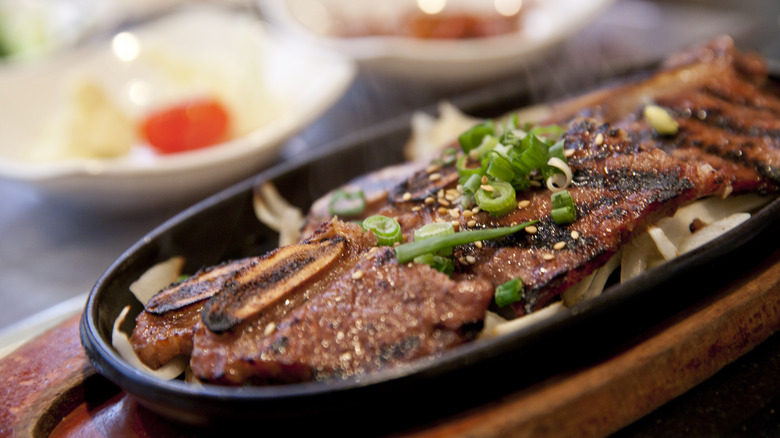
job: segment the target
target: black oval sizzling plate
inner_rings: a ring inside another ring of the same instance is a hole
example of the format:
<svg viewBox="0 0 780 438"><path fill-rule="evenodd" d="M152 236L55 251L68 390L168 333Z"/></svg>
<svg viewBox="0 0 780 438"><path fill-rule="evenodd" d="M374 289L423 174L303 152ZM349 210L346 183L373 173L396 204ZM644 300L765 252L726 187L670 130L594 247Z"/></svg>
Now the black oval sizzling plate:
<svg viewBox="0 0 780 438"><path fill-rule="evenodd" d="M603 295L525 329L497 339L475 342L407 366L369 375L355 380L319 382L266 387L242 387L194 386L178 380L163 382L126 364L111 347L112 324L123 307L132 305L125 329L131 330L135 316L142 308L129 291L129 285L153 264L181 254L187 258L185 273L232 258L261 254L275 247L278 236L256 220L252 206L253 187L272 180L287 199L304 210L327 191L359 175L402 160L402 147L409 136L410 116L405 116L321 149L304 159L279 165L203 201L177 215L144 237L112 264L92 289L81 323L81 337L86 353L98 372L158 414L186 423L223 427L228 424L256 425L265 431L322 431L329 428L342 434L369 435L408 426L461 410L539 381L554 374L592 363L659 321L689 306L756 263L777 241L780 200L775 200L744 224L720 238L627 283L611 286ZM468 113L490 118L531 103L521 87L495 87L454 101Z"/></svg>

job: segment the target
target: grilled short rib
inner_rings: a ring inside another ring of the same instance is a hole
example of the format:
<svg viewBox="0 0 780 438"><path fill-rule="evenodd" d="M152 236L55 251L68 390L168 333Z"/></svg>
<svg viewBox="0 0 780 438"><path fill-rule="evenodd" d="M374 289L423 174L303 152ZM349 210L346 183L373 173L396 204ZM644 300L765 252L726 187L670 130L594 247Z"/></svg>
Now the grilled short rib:
<svg viewBox="0 0 780 438"><path fill-rule="evenodd" d="M348 377L403 364L471 340L481 324L495 286L518 276L526 286L524 299L512 307L516 315L534 311L555 299L560 293L602 265L638 232L692 200L712 195L723 196L739 192L776 192L780 157L780 98L767 79L765 66L756 57L736 52L730 39L724 38L673 56L652 76L554 106L546 121L566 124L565 143L574 177L568 190L576 203L577 221L561 227L550 219L550 192L542 187L517 194L528 205L500 218L462 208L455 198L457 174L452 166L417 166L418 171L410 176L410 167L353 182L356 186L379 178L381 185L364 215L379 213L398 219L407 242L417 227L436 220L453 221L459 229L490 228L538 219L535 232L523 231L507 238L456 247L456 269L451 278L424 265L398 263L390 248L374 248L373 235L350 223L326 217L317 206L309 213L305 237L299 244L250 261L257 269L242 266L207 293L192 287L197 299L186 299L186 293L162 290L160 299L138 317L133 340L142 360L155 367L176 352L192 350L191 367L198 380L222 384L273 384ZM677 135L659 137L641 116L643 106L651 102L667 107L680 125ZM305 270L318 258L305 256L324 250L328 260L314 273ZM150 315L176 297L182 305L169 302L166 313ZM162 334L167 330L177 341L174 347Z"/></svg>

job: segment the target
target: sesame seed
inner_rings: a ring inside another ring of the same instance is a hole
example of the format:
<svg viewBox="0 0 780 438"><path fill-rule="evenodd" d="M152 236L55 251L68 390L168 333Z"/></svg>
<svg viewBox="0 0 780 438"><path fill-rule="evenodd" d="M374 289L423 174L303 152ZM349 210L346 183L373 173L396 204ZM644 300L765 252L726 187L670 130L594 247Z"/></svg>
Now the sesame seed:
<svg viewBox="0 0 780 438"><path fill-rule="evenodd" d="M536 226L530 225L525 228L525 231L529 234L534 234L538 232L538 228Z"/></svg>
<svg viewBox="0 0 780 438"><path fill-rule="evenodd" d="M604 141L604 137L602 133L598 133L595 139L595 141L596 145L600 146L602 145Z"/></svg>
<svg viewBox="0 0 780 438"><path fill-rule="evenodd" d="M439 207L437 211L441 214L446 214L448 213L448 209L445 207Z"/></svg>
<svg viewBox="0 0 780 438"><path fill-rule="evenodd" d="M478 206L474 207L471 210L474 214L479 213L481 210L482 209Z"/></svg>
<svg viewBox="0 0 780 438"><path fill-rule="evenodd" d="M478 241L474 242L474 244L477 248L482 249L483 247L483 242L481 241Z"/></svg>
<svg viewBox="0 0 780 438"><path fill-rule="evenodd" d="M477 222L475 220L471 220L467 222L467 225L472 228L476 226Z"/></svg>
<svg viewBox="0 0 780 438"><path fill-rule="evenodd" d="M464 218L468 218L472 217L474 213L470 210L464 210L462 214Z"/></svg>
<svg viewBox="0 0 780 438"><path fill-rule="evenodd" d="M275 330L276 328L276 324L273 322L271 322L267 324L264 330L264 336L268 336L272 334Z"/></svg>
<svg viewBox="0 0 780 438"><path fill-rule="evenodd" d="M428 174L438 171L441 167L441 166L437 164L432 164L426 168L426 173L430 173Z"/></svg>
<svg viewBox="0 0 780 438"><path fill-rule="evenodd" d="M518 203L518 207L521 208L525 208L529 206L530 206L531 202L528 200L522 200Z"/></svg>
<svg viewBox="0 0 780 438"><path fill-rule="evenodd" d="M460 225L458 221L454 220L450 222L452 223L454 229L456 230L458 229Z"/></svg>
<svg viewBox="0 0 780 438"><path fill-rule="evenodd" d="M485 191L490 192L494 191L494 187L490 185L484 184L480 186L481 189Z"/></svg>
<svg viewBox="0 0 780 438"><path fill-rule="evenodd" d="M404 192L403 199L404 201L408 201L410 200L412 196L411 193L407 192L405 194Z"/></svg>
<svg viewBox="0 0 780 438"><path fill-rule="evenodd" d="M460 217L460 213L458 209L451 209L449 212L450 216L455 219L459 218Z"/></svg>
<svg viewBox="0 0 780 438"><path fill-rule="evenodd" d="M488 182L488 177L484 175L483 175L481 179L481 183L483 184L487 184Z"/></svg>
<svg viewBox="0 0 780 438"><path fill-rule="evenodd" d="M563 241L558 241L560 242L555 243L553 247L555 250L559 250L563 249L566 245L567 244Z"/></svg>
<svg viewBox="0 0 780 438"><path fill-rule="evenodd" d="M445 195L444 189L440 189L437 194L437 197L440 198L444 198L444 193Z"/></svg>
<svg viewBox="0 0 780 438"><path fill-rule="evenodd" d="M438 173L433 173L429 175L429 181L436 181L440 179L441 179L441 175Z"/></svg>
<svg viewBox="0 0 780 438"><path fill-rule="evenodd" d="M476 262L476 258L473 256L470 255L466 256L466 262L469 264L474 264Z"/></svg>
<svg viewBox="0 0 780 438"><path fill-rule="evenodd" d="M352 279L357 280L362 278L364 274L362 270L356 270L351 274Z"/></svg>
<svg viewBox="0 0 780 438"><path fill-rule="evenodd" d="M574 149L568 149L564 151L564 156L568 158L574 155L575 151Z"/></svg>
<svg viewBox="0 0 780 438"><path fill-rule="evenodd" d="M575 230L576 231L572 231L571 234L572 239L578 239L580 236L579 232Z"/></svg>
<svg viewBox="0 0 780 438"><path fill-rule="evenodd" d="M420 206L416 206L411 209L414 212L418 212L423 208Z"/></svg>
<svg viewBox="0 0 780 438"><path fill-rule="evenodd" d="M448 207L451 205L447 200L443 198L439 198L438 201L441 205Z"/></svg>
<svg viewBox="0 0 780 438"><path fill-rule="evenodd" d="M545 254L543 257L544 260L546 261L550 261L555 259L555 256L552 254Z"/></svg>
<svg viewBox="0 0 780 438"><path fill-rule="evenodd" d="M428 196L430 197L426 197L424 201L425 204L431 204L435 202L435 198Z"/></svg>

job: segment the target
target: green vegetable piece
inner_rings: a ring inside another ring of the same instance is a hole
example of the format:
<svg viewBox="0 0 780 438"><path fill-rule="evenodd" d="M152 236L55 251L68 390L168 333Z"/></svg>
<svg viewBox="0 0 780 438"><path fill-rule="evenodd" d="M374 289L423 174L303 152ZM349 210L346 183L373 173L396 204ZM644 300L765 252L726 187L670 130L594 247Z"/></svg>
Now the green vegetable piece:
<svg viewBox="0 0 780 438"><path fill-rule="evenodd" d="M332 194L329 204L329 213L333 216L355 216L360 214L365 210L366 204L364 193L361 189L350 191L339 189Z"/></svg>
<svg viewBox="0 0 780 438"><path fill-rule="evenodd" d="M484 138L489 135L495 135L495 127L492 121L487 121L474 126L459 136L458 140L461 147L464 152L467 153L481 145Z"/></svg>
<svg viewBox="0 0 780 438"><path fill-rule="evenodd" d="M439 251L445 248L453 248L456 246L483 240L489 240L509 235L517 232L530 225L539 222L535 220L513 226L479 230L463 231L434 237L418 241L411 242L399 245L394 248L397 260L401 263L405 263L411 261L418 256Z"/></svg>
<svg viewBox="0 0 780 438"><path fill-rule="evenodd" d="M447 275L451 275L454 271L454 262L450 258L443 256L432 254L423 254L425 255L418 256L413 259L414 263L422 264L426 264L432 267L438 271L443 273Z"/></svg>
<svg viewBox="0 0 780 438"><path fill-rule="evenodd" d="M417 241L423 240L445 235L454 234L454 228L451 222L434 222L425 225L414 231L414 240ZM445 248L438 252L440 255L447 256L452 255L452 248Z"/></svg>
<svg viewBox="0 0 780 438"><path fill-rule="evenodd" d="M643 116L657 133L661 135L672 135L677 134L679 126L676 120L671 116L667 110L657 105L646 105L643 111Z"/></svg>
<svg viewBox="0 0 780 438"><path fill-rule="evenodd" d="M516 278L500 285L495 288L494 295L494 299L497 306L503 307L519 301L523 298L524 290L524 284L520 278Z"/></svg>
<svg viewBox="0 0 780 438"><path fill-rule="evenodd" d="M364 228L374 233L377 237L379 246L391 246L403 240L400 224L392 218L380 215L371 215L363 221Z"/></svg>
<svg viewBox="0 0 780 438"><path fill-rule="evenodd" d="M516 209L517 205L515 191L511 184L499 180L491 181L492 190L487 190L480 188L475 194L475 198L478 205L484 210L488 212L493 216L498 217L505 215Z"/></svg>

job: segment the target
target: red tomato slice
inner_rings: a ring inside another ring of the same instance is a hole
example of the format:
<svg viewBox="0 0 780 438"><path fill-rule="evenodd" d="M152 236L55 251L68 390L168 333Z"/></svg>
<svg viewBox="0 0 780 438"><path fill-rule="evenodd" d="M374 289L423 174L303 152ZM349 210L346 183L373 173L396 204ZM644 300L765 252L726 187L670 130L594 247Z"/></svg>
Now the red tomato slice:
<svg viewBox="0 0 780 438"><path fill-rule="evenodd" d="M217 143L225 138L229 122L229 117L225 108L215 100L198 100L163 109L150 114L143 121L141 127L142 134L149 144L162 153L174 153L206 147Z"/></svg>

